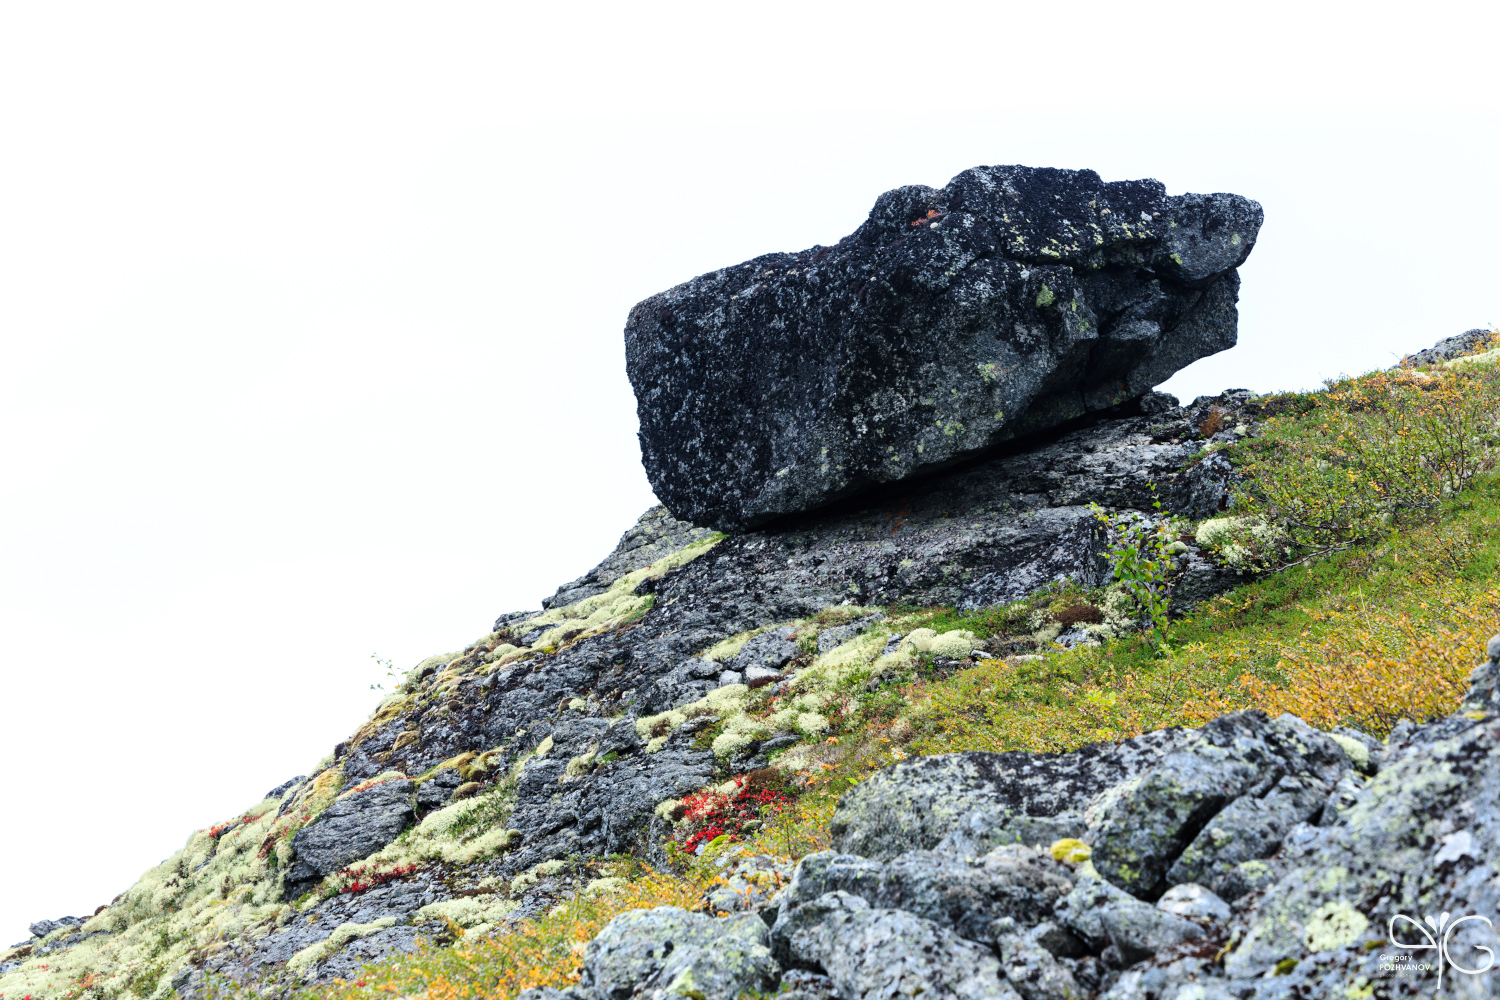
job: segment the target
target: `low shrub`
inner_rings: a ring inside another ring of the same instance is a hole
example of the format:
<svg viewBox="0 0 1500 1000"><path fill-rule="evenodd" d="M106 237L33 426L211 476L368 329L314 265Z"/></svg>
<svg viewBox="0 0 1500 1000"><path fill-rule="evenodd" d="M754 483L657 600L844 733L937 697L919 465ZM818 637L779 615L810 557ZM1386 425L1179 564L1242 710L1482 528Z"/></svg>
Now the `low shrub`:
<svg viewBox="0 0 1500 1000"><path fill-rule="evenodd" d="M1464 490L1480 475L1494 468L1500 443L1500 365L1490 363L1454 364L1423 370L1407 367L1328 382L1323 392L1306 395L1306 407L1290 407L1265 422L1261 435L1234 448L1243 484L1236 497L1235 514L1260 520L1288 538L1303 554L1337 551L1379 535L1404 515L1428 515L1445 499Z"/></svg>

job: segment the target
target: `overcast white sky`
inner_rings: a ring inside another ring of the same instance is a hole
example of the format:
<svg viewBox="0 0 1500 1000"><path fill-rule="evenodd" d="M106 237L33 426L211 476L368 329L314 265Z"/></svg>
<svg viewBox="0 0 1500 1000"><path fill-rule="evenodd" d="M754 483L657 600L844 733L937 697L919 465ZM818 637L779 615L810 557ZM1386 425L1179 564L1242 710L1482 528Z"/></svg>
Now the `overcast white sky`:
<svg viewBox="0 0 1500 1000"><path fill-rule="evenodd" d="M374 652L403 668L477 638L499 612L524 608L594 564L653 498L640 468L620 331L632 303L701 272L765 252L834 242L857 226L880 191L905 183L938 184L980 162L1095 168L1107 179L1156 176L1174 192L1231 190L1262 201L1267 221L1244 275L1239 348L1183 372L1164 388L1187 397L1228 387L1309 387L1328 375L1374 367L1454 332L1499 321L1495 17L1476 4L1425 4L1396 19L1374 4L942 4L824 3L564 5L303 3L0 5L0 747L5 774L0 809L0 944L21 940L34 919L92 912L199 829L235 814L330 751L373 707Z"/></svg>

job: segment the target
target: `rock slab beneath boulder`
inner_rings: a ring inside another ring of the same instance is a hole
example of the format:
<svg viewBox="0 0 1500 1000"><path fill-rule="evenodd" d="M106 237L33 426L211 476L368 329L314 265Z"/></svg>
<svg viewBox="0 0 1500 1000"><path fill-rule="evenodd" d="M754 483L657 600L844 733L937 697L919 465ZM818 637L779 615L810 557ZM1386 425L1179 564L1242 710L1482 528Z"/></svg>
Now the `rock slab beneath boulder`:
<svg viewBox="0 0 1500 1000"><path fill-rule="evenodd" d="M1238 268L1255 243L1263 215L1258 203L1233 194L1168 196L1157 180L1103 182L1095 172L993 165L966 170L941 189L909 185L881 195L863 226L835 246L772 254L706 274L637 304L625 328L628 373L637 396L643 463L656 494L677 519L734 532L942 467L1004 441L1139 397L1187 364L1235 345Z"/></svg>

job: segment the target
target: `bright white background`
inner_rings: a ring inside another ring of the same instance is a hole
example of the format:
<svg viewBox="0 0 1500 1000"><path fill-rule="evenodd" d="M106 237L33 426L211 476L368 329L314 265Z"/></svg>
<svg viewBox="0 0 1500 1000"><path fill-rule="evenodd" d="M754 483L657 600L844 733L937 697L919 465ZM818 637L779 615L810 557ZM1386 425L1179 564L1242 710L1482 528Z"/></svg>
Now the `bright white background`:
<svg viewBox="0 0 1500 1000"><path fill-rule="evenodd" d="M768 251L834 242L857 226L879 192L989 162L1095 168L1108 180L1154 175L1174 190L1236 190L1265 204L1267 224L1244 273L1240 348L1186 370L1165 387L1187 397L1228 387L1307 387L1500 318L1497 282L1495 19L1474 5L1425 4L1398 20L1370 4L803 3L555 5L324 3L194 4L12 3L0 8L0 763L0 945L24 938L28 921L93 911L200 828L235 814L351 733L377 699L375 652L403 668L480 636L497 613L526 607L595 563L653 497L639 467L620 331L632 303L698 273Z"/></svg>

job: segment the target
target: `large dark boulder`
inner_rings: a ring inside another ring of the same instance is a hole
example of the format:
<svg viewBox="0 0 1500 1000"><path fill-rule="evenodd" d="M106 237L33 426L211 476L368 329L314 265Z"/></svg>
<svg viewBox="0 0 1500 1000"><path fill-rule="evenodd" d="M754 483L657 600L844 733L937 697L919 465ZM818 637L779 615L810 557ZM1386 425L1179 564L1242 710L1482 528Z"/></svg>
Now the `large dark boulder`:
<svg viewBox="0 0 1500 1000"><path fill-rule="evenodd" d="M628 372L637 395L643 462L656 494L677 519L737 531L890 482L926 473L1009 439L1137 398L1191 362L1235 345L1238 268L1253 247L1263 215L1259 204L1233 194L1168 196L1157 180L1103 183L1094 172L997 166L966 170L942 189L906 186L881 195L863 226L834 246L767 255L707 274L641 302L632 311L625 330Z"/></svg>

